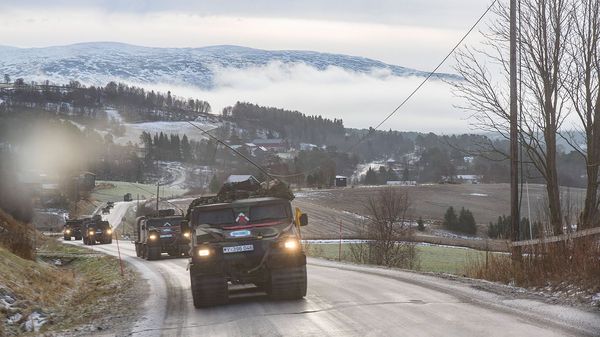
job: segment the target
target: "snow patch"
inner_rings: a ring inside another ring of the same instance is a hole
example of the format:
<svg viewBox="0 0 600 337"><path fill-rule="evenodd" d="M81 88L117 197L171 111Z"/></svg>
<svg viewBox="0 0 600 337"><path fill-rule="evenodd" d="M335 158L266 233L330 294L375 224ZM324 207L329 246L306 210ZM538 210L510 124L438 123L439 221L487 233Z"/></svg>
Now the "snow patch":
<svg viewBox="0 0 600 337"><path fill-rule="evenodd" d="M472 196L487 197L488 195L489 194L479 193L471 193L468 195Z"/></svg>

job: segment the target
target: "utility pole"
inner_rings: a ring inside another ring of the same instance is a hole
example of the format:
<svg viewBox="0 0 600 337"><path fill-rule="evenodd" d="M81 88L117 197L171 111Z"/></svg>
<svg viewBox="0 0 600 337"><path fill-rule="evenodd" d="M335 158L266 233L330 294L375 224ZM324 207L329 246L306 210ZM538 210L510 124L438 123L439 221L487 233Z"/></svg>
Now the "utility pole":
<svg viewBox="0 0 600 337"><path fill-rule="evenodd" d="M157 182L157 186L156 201L156 209L157 215L158 217L159 209L159 190L160 182Z"/></svg>
<svg viewBox="0 0 600 337"><path fill-rule="evenodd" d="M510 195L511 211L511 240L516 242L519 238L519 228L520 218L519 211L518 172L519 163L518 152L518 119L517 74L517 0L511 0L510 3L510 149L511 167L510 171L511 177L511 191ZM513 263L518 263L521 259L520 249L517 247L512 247L511 251Z"/></svg>

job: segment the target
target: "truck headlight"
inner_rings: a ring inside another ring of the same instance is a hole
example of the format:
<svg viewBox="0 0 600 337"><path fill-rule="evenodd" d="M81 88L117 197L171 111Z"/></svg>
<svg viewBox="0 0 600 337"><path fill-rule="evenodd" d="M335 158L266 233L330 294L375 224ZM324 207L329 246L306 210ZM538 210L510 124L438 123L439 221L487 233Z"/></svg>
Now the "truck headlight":
<svg viewBox="0 0 600 337"><path fill-rule="evenodd" d="M93 231L89 231L88 233L89 235L93 235L96 233Z"/></svg>
<svg viewBox="0 0 600 337"><path fill-rule="evenodd" d="M107 229L107 234L110 234L108 235L112 234L112 229Z"/></svg>
<svg viewBox="0 0 600 337"><path fill-rule="evenodd" d="M206 248L202 248L198 249L198 256L201 257L206 257L210 255L210 249Z"/></svg>
<svg viewBox="0 0 600 337"><path fill-rule="evenodd" d="M285 249L290 251L294 251L299 249L300 245L297 239L286 239L283 245Z"/></svg>
<svg viewBox="0 0 600 337"><path fill-rule="evenodd" d="M190 233L188 232L184 232L183 236L186 238L190 238Z"/></svg>
<svg viewBox="0 0 600 337"><path fill-rule="evenodd" d="M71 230L70 229L66 229L65 232L66 234L70 234L71 232Z"/></svg>
<svg viewBox="0 0 600 337"><path fill-rule="evenodd" d="M155 240L157 239L157 235L155 234L150 234L149 237L150 240Z"/></svg>

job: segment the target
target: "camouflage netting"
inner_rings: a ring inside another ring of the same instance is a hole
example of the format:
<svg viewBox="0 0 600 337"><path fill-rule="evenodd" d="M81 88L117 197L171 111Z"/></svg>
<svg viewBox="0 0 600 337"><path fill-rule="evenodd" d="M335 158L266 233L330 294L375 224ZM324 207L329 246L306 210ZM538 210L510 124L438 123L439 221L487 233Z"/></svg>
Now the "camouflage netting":
<svg viewBox="0 0 600 337"><path fill-rule="evenodd" d="M201 205L205 205L217 203L228 203L236 200L248 198L271 197L286 199L292 201L295 197L288 185L279 180L274 180L258 183L248 180L243 182L233 183L225 183L221 188L217 195L207 196L195 199L189 206L187 211L186 218L189 222L191 213L194 207Z"/></svg>

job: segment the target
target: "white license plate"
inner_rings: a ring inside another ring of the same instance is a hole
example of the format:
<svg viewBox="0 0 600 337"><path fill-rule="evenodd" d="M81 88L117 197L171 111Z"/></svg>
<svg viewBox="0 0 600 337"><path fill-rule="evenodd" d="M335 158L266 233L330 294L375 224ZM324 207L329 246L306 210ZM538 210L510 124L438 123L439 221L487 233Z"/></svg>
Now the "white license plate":
<svg viewBox="0 0 600 337"><path fill-rule="evenodd" d="M234 253L241 252L252 251L254 250L254 246L252 245L240 245L242 246L237 246L223 247L223 252L226 253Z"/></svg>

